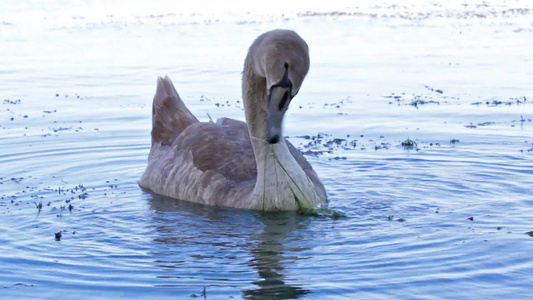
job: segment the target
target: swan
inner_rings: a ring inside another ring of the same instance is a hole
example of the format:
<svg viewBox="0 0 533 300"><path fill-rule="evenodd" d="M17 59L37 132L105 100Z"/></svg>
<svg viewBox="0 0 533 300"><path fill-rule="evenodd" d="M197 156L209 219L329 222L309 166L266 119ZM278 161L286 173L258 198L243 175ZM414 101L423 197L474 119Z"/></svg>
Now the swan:
<svg viewBox="0 0 533 300"><path fill-rule="evenodd" d="M141 187L154 193L178 199L207 205L266 211L302 211L313 208L326 201L327 195L323 184L307 160L282 134L282 121L292 99L296 96L309 69L309 52L307 43L294 31L277 29L260 35L249 48L242 73L242 94L246 122L223 117L214 122L199 122L182 101L169 77L158 78L156 93L153 100L152 117L151 147L146 168L139 182Z"/></svg>

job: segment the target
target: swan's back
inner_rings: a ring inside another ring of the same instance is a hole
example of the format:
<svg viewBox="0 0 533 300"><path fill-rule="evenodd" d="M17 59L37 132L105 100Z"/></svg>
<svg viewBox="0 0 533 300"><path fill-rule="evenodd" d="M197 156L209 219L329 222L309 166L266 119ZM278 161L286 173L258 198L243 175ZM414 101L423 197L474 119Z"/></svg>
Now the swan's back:
<svg viewBox="0 0 533 300"><path fill-rule="evenodd" d="M243 207L235 202L237 197L251 192L255 183L257 170L253 149L249 138L246 122L225 118L219 119L217 123L207 122L199 122L187 108L177 93L170 79L167 77L158 79L158 87L154 99L152 115L153 120L152 143L148 165L139 183L143 188L172 197L211 205L228 206L228 202L232 202L237 207ZM197 202L196 199L205 199Z"/></svg>
<svg viewBox="0 0 533 300"><path fill-rule="evenodd" d="M175 146L179 149L192 153L193 159L193 163L197 168L203 172L214 172L222 175L227 179L233 181L238 181L255 180L257 171L255 158L252 145L249 139L246 123L237 120L225 119L231 122L224 122L224 124L207 122L202 122L194 124L184 130L176 140Z"/></svg>

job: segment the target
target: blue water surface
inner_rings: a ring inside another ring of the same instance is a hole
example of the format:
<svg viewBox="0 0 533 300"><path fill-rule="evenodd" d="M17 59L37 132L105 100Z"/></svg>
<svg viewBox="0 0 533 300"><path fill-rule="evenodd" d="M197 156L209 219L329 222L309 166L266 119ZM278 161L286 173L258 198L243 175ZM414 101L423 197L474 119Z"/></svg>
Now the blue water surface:
<svg viewBox="0 0 533 300"><path fill-rule="evenodd" d="M384 1L353 4L344 1L310 2L306 8L288 4L285 13L263 4L255 8L240 0L229 7L205 0L198 3L119 1L109 4L99 1L60 1L53 3L27 0L0 4L0 279L1 299L193 299L257 298L266 299L528 299L533 285L533 85L533 13L528 1L492 1L475 4L412 1L396 6ZM328 209L316 217L290 213L267 213L203 206L150 194L136 184L146 165L150 145L151 105L157 76L169 74L187 105L202 121L225 116L244 120L240 88L240 74L248 45L261 33L278 27L296 30L310 45L312 67L298 96L294 99L284 122L284 134L304 152L324 183L329 195Z"/></svg>

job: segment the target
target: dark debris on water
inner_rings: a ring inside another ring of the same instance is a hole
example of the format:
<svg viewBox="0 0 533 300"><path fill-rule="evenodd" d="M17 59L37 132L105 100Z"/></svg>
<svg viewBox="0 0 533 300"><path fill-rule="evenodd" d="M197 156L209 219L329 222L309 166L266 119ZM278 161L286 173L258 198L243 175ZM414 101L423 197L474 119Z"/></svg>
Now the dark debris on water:
<svg viewBox="0 0 533 300"><path fill-rule="evenodd" d="M389 215L387 218L388 221L392 221L396 219L395 218L394 215ZM406 219L404 218L399 218L395 220L399 222L401 222L402 223L406 221Z"/></svg>
<svg viewBox="0 0 533 300"><path fill-rule="evenodd" d="M195 298L200 298L207 299L207 291L206 287L204 287L202 292L198 294L194 293L190 295L190 297Z"/></svg>
<svg viewBox="0 0 533 300"><path fill-rule="evenodd" d="M33 204L37 211L38 215L42 214L44 208L48 206L47 213L55 214L59 218L63 217L65 212L74 213L76 208L83 208L83 206L76 205L74 202L87 199L94 191L98 191L105 196L109 190L116 190L120 187L116 183L110 184L112 181L106 181L107 186L100 189L94 188L90 189L81 184L71 187L67 187L61 186L56 188L48 187L31 186L31 176L26 178L8 178L0 177L0 185L7 184L11 184L20 185L17 191L12 194L0 194L0 200L5 200L0 203L0 207L6 207L6 212L10 212L10 207L22 207L23 204L29 205ZM22 185L23 181L27 181L26 185ZM121 191L120 194L124 194L127 192ZM112 191L112 194L119 193ZM113 180L117 182L118 178ZM10 206L4 204L11 204Z"/></svg>
<svg viewBox="0 0 533 300"><path fill-rule="evenodd" d="M494 98L493 99L477 101L470 104L475 105L477 106L484 105L491 107L505 106L518 105L527 104L527 103L531 104L532 102L528 100L525 96L521 96L523 97L512 97L507 100L501 100Z"/></svg>
<svg viewBox="0 0 533 300"><path fill-rule="evenodd" d="M292 136L294 137L285 136L288 138L294 138L300 140L291 140L304 155L317 157L328 154L343 154L349 151L359 150L363 151L368 150L380 151L381 150L388 150L392 148L402 149L408 151L412 150L419 151L422 149L428 149L442 146L440 142L421 141L408 138L402 141L398 141L396 145L390 144L383 135L376 138L370 138L363 140L364 135L359 135L360 138L353 138L354 135L348 134L344 137L335 137L329 134L323 133L319 133L315 135ZM330 160L346 160L348 156L340 155L334 155L328 158ZM460 141L458 139L453 138L449 140L451 146Z"/></svg>
<svg viewBox="0 0 533 300"><path fill-rule="evenodd" d="M14 105L21 104L21 100L19 99L16 100L4 99L3 104L7 104Z"/></svg>
<svg viewBox="0 0 533 300"><path fill-rule="evenodd" d="M457 99L449 96L444 96L444 90L440 89L433 88L426 85L425 88L432 93L428 94L414 94L408 95L405 93L401 93L400 95L393 93L391 95L383 96L381 97L391 99L394 101L389 101L389 104L396 104L399 106L405 105L409 105L414 107L418 109L421 106L430 104L434 104L439 105L442 103L448 103L452 99Z"/></svg>
<svg viewBox="0 0 533 300"><path fill-rule="evenodd" d="M401 146L406 150L419 150L417 143L409 138L402 142L401 141Z"/></svg>

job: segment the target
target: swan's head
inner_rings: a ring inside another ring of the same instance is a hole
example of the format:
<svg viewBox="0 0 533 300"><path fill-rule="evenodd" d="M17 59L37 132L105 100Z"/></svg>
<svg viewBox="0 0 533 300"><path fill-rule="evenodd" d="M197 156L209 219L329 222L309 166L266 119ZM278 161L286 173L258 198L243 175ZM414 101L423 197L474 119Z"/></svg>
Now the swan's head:
<svg viewBox="0 0 533 300"><path fill-rule="evenodd" d="M267 102L267 134L266 138L269 143L274 144L280 141L282 134L282 121L292 99L296 96L309 69L310 60L308 47L305 41L297 34L293 31L287 30L274 30L261 35L254 43L250 49L254 58L253 62L254 72L265 79L266 85L266 99L263 100Z"/></svg>

